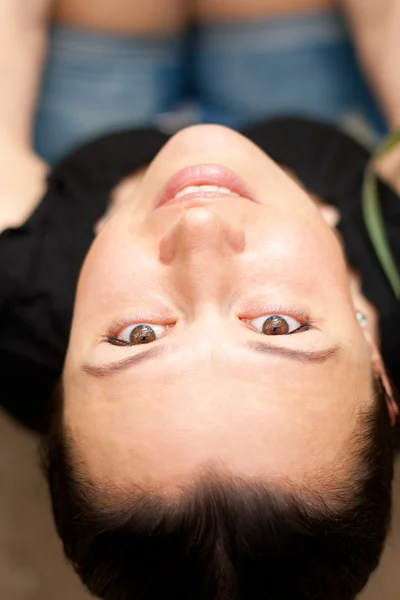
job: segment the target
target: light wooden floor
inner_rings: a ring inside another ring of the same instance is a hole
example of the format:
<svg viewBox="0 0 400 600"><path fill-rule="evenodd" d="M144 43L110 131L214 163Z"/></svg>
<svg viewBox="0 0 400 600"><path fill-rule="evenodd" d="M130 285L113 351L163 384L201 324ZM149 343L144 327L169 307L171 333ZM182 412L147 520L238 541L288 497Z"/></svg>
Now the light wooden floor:
<svg viewBox="0 0 400 600"><path fill-rule="evenodd" d="M7 417L0 412L0 600L87 600L90 596L83 589L71 569L65 564L59 543L53 528L45 486L37 464L37 440L18 427ZM396 486L396 507L393 528L381 566L359 600L400 600L400 462L397 469Z"/></svg>

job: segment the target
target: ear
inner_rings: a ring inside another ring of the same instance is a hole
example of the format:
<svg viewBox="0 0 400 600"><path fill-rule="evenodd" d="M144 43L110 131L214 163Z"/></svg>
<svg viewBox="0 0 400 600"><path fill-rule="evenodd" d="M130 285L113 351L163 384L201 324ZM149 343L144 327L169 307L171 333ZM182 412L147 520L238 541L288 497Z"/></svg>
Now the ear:
<svg viewBox="0 0 400 600"><path fill-rule="evenodd" d="M395 426L400 416L400 410L394 398L392 387L385 368L380 352L376 343L368 330L368 326L364 326L363 329L366 340L370 348L374 376L380 381L385 394L386 401L390 419L392 426Z"/></svg>

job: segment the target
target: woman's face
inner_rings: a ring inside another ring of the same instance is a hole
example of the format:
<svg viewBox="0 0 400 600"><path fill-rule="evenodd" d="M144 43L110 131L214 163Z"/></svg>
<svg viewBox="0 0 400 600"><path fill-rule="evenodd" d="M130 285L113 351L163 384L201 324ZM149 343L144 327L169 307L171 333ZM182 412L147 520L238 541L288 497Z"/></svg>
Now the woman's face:
<svg viewBox="0 0 400 600"><path fill-rule="evenodd" d="M203 466L216 465L246 477L259 476L333 490L350 468L347 461L359 414L372 406L370 351L356 317L349 289L346 266L340 245L306 193L255 145L237 133L219 126L198 126L185 129L169 141L150 166L134 192L108 220L92 246L81 272L64 375L65 421L91 480L122 493L131 486L175 488ZM185 190L189 195L180 195L184 188L209 184L220 188Z"/></svg>

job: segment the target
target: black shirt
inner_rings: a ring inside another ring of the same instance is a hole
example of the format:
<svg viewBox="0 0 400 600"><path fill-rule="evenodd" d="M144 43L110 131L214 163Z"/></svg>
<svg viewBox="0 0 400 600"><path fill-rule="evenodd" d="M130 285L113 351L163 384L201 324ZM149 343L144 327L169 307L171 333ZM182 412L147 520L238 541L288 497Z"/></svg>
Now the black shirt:
<svg viewBox="0 0 400 600"><path fill-rule="evenodd" d="M49 178L47 192L38 208L22 227L4 231L0 237L0 379L2 383L1 404L27 426L40 431L45 429L49 413L51 392L61 373L68 341L76 284L83 260L94 238L94 225L106 211L111 191L123 177L150 162L170 137L154 129L137 129L111 135L86 145L64 160L55 168ZM247 128L243 133L276 161L290 168L310 191L340 209L341 219L338 228L343 239L348 262L361 272L365 296L378 308L381 318L382 353L389 372L400 389L400 303L396 300L376 257L364 227L361 210L361 194L363 174L369 157L368 152L350 138L332 126L302 119L276 119ZM379 189L389 240L398 265L400 265L400 199L386 185L380 184Z"/></svg>

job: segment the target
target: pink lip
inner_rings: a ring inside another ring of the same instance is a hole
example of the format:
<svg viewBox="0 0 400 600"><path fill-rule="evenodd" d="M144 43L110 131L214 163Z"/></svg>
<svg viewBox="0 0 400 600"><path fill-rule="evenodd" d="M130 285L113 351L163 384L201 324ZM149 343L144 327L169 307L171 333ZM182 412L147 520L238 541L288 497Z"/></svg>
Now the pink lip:
<svg viewBox="0 0 400 600"><path fill-rule="evenodd" d="M219 165L209 164L200 164L191 166L183 169L172 176L170 180L166 183L156 203L155 209L167 204L180 203L195 198L213 199L227 196L227 194L211 192L198 192L176 199L176 195L185 188L189 186L214 185L227 188L241 197L256 202L248 188L242 179L235 173L229 169Z"/></svg>

